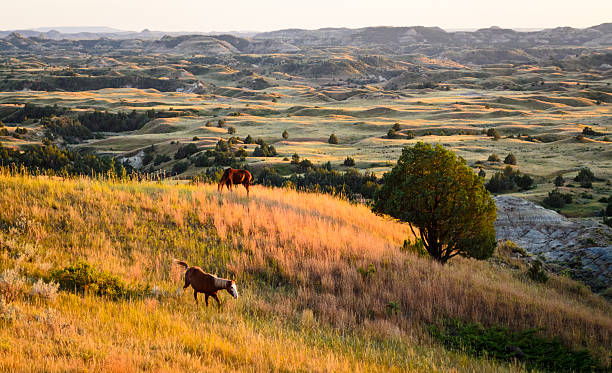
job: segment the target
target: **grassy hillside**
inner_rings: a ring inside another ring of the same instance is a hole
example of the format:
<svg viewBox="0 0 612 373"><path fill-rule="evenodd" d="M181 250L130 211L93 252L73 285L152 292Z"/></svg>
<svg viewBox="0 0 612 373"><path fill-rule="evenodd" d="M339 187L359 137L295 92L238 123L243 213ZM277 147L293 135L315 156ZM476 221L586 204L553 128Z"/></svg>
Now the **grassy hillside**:
<svg viewBox="0 0 612 373"><path fill-rule="evenodd" d="M15 301L0 305L0 370L91 371L169 371L194 369L208 371L246 370L319 371L465 371L521 371L520 362L512 365L447 350L431 337L427 327L448 318L519 330L538 328L542 337L558 337L566 348L586 348L603 364L608 364L612 344L612 309L608 303L567 278L554 276L545 284L533 283L500 252L496 261L482 262L460 258L445 267L401 248L403 241L411 236L406 225L375 216L367 208L324 195L300 193L285 189L253 188L249 200L243 190L219 195L214 186L145 182L131 183L7 175L0 172L0 274L15 268L26 282L15 281ZM60 290L56 298L37 295L35 283L40 277L48 281L56 270L85 260L98 270L114 275L127 288L140 290L131 297L97 296L94 287L82 293ZM241 297L235 300L222 293L223 310L194 304L192 292L177 293L182 273L171 261L175 257L225 277L236 279Z"/></svg>

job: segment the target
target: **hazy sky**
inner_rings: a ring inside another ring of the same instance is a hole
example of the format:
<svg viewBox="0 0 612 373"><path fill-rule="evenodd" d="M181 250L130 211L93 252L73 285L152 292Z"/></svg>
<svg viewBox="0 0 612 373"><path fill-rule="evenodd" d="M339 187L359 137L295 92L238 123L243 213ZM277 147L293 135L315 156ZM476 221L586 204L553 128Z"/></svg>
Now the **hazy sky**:
<svg viewBox="0 0 612 373"><path fill-rule="evenodd" d="M586 27L612 21L612 0L513 0L509 1L487 0L350 0L228 0L222 1L192 0L2 0L0 7L0 30L19 29L53 26L104 26L137 31L144 29L171 31L214 31L249 30L265 31L287 28L355 27L389 25L394 26L439 26L443 28L474 28L496 26L512 28L546 28L560 26Z"/></svg>

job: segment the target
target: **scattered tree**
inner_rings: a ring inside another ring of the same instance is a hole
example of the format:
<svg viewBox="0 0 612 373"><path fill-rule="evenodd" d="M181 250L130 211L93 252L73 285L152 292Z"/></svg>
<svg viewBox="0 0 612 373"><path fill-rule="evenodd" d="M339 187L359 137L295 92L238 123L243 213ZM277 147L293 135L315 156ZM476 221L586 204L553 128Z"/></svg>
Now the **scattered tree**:
<svg viewBox="0 0 612 373"><path fill-rule="evenodd" d="M289 135L287 130L285 129L282 134L282 138L286 140L287 139L289 138Z"/></svg>
<svg viewBox="0 0 612 373"><path fill-rule="evenodd" d="M328 143L331 144L338 144L338 139L336 135L335 134L331 134L328 140Z"/></svg>
<svg viewBox="0 0 612 373"><path fill-rule="evenodd" d="M487 161L490 162L501 162L501 160L497 154L492 154L488 157Z"/></svg>
<svg viewBox="0 0 612 373"><path fill-rule="evenodd" d="M557 175L555 179L554 180L554 184L556 187L560 187L564 185L565 181L565 179L561 176L563 175Z"/></svg>
<svg viewBox="0 0 612 373"><path fill-rule="evenodd" d="M509 153L504 160L504 163L510 165L516 165L517 163L516 157L515 157L513 153Z"/></svg>
<svg viewBox="0 0 612 373"><path fill-rule="evenodd" d="M459 254L480 259L491 257L496 245L494 223L496 216L496 206L489 193L485 189L481 179L466 165L466 161L440 145L433 146L419 142L413 147L405 148L396 166L384 176L382 189L375 195L373 208L375 212L388 214L408 223L415 236L418 234L430 256L442 263Z"/></svg>
<svg viewBox="0 0 612 373"><path fill-rule="evenodd" d="M350 167L355 166L355 160L353 158L349 157L347 157L344 161L344 166L346 166Z"/></svg>

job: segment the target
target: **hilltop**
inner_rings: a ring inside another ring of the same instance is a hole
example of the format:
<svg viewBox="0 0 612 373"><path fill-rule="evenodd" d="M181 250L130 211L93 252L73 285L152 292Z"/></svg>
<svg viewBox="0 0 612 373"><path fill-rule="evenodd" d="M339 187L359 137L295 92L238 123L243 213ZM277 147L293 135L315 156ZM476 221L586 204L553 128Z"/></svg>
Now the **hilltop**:
<svg viewBox="0 0 612 373"><path fill-rule="evenodd" d="M502 246L490 262L458 258L445 267L420 256L403 241L412 238L406 225L372 214L368 208L326 195L254 186L249 200L243 192L217 194L215 185L151 182L106 181L86 178L70 179L13 175L0 173L0 273L13 268L25 279L14 302L3 308L0 336L0 370L40 370L55 371L87 369L107 371L186 370L382 371L521 370L521 362L511 364L447 350L429 331L447 318L478 323L488 329L499 325L518 332L534 328L540 338L558 338L564 348L579 350L585 346L600 364L607 364L612 343L611 304L566 277L551 275L547 284L537 283L525 276L526 268ZM181 283L179 270L171 264L174 257L237 281L241 297L235 300L223 293L223 310L194 304L192 293L177 295L176 290ZM61 288L55 299L48 299L31 290L39 277L48 282L55 272L83 260L121 285L118 293L96 295L100 289L89 287L84 294Z"/></svg>

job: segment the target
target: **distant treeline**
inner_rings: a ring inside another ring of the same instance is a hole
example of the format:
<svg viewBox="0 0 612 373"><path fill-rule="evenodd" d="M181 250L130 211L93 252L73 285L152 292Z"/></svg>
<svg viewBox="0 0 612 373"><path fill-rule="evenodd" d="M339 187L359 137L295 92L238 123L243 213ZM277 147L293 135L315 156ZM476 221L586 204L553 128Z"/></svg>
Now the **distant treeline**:
<svg viewBox="0 0 612 373"><path fill-rule="evenodd" d="M128 113L124 112L113 113L106 111L77 112L57 105L49 106L41 106L29 103L2 118L2 121L20 123L28 119L39 119L43 125L57 135L84 139L93 138L92 132L119 132L136 130L141 128L152 119L164 117L174 117L185 115L187 112L177 111L156 111L152 109L145 112L138 112L134 110Z"/></svg>
<svg viewBox="0 0 612 373"><path fill-rule="evenodd" d="M35 145L22 147L19 151L4 147L0 143L0 165L5 166L12 166L18 168L25 167L28 171L33 172L37 171L62 175L80 175L107 174L111 173L120 176L132 173L133 169L129 165L125 164L116 163L113 158L91 154L82 154L68 150L64 150L52 145Z"/></svg>
<svg viewBox="0 0 612 373"><path fill-rule="evenodd" d="M118 77L98 76L91 77L75 76L64 76L60 77L50 76L38 80L16 79L10 79L0 80L0 91L17 91L25 89L40 91L70 91L75 92L79 91L96 90L108 88L118 88L131 87L141 89L154 89L164 92L175 92L178 88L182 88L187 84L193 83L192 82L178 79L161 79L149 77L137 76L122 76Z"/></svg>

